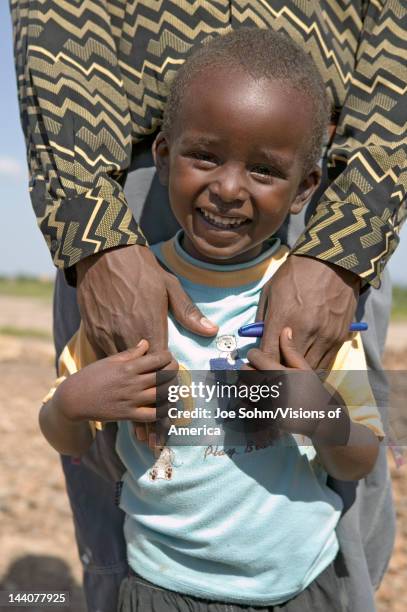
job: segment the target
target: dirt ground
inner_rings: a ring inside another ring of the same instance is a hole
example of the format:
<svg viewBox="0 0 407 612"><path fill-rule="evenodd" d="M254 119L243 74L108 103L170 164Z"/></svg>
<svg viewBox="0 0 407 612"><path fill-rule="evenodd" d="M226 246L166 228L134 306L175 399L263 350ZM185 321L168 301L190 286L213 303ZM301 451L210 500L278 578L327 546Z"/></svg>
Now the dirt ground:
<svg viewBox="0 0 407 612"><path fill-rule="evenodd" d="M47 444L40 434L37 424L38 408L54 377L53 354L51 341L0 335L0 521L1 527L0 590L62 590L70 592L71 607L63 609L75 612L86 612L81 586L81 569L76 550L70 510L66 495L58 456ZM379 612L406 612L407 604L407 466L396 471L394 460L390 458L397 512L398 530L396 546L390 566L377 597ZM0 296L0 327L12 326L24 328L49 329L51 318L50 307L45 302ZM391 326L385 363L388 369L407 369L407 323L398 323ZM29 612L40 610L39 606L23 608ZM2 607L11 612L14 608Z"/></svg>

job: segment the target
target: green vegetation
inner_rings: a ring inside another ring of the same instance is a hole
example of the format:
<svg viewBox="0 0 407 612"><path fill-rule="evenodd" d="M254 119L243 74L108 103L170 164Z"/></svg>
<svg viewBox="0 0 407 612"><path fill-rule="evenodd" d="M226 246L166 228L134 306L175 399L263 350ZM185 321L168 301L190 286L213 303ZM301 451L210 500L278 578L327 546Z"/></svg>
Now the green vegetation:
<svg viewBox="0 0 407 612"><path fill-rule="evenodd" d="M52 299L53 287L53 281L49 279L42 279L34 277L26 276L8 277L0 276L0 295L30 298L37 298L49 301Z"/></svg>
<svg viewBox="0 0 407 612"><path fill-rule="evenodd" d="M10 336L27 338L27 337L44 340L51 340L53 335L45 330L32 328L23 328L12 326L0 326L0 335L8 335Z"/></svg>
<svg viewBox="0 0 407 612"><path fill-rule="evenodd" d="M393 290L392 319L395 320L400 320L407 319L407 287L395 286Z"/></svg>

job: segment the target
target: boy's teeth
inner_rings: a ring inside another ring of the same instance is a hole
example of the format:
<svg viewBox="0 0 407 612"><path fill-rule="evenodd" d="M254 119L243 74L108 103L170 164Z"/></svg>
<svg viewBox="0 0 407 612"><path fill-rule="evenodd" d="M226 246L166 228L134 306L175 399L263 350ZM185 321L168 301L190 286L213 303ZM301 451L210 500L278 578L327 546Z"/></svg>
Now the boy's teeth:
<svg viewBox="0 0 407 612"><path fill-rule="evenodd" d="M222 217L202 209L200 209L204 217L217 224L223 226L238 226L245 222L245 219L229 217L228 218Z"/></svg>

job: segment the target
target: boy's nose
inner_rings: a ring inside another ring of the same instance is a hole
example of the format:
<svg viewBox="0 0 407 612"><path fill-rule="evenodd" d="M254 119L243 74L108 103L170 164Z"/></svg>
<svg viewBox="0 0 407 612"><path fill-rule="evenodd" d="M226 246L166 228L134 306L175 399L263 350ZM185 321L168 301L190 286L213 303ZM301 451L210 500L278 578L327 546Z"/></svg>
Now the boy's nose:
<svg viewBox="0 0 407 612"><path fill-rule="evenodd" d="M211 193L218 197L222 202L230 204L236 202L243 202L248 198L248 193L245 182L245 178L242 171L238 168L232 168L225 166L218 169L217 175L213 177L213 180L210 186Z"/></svg>

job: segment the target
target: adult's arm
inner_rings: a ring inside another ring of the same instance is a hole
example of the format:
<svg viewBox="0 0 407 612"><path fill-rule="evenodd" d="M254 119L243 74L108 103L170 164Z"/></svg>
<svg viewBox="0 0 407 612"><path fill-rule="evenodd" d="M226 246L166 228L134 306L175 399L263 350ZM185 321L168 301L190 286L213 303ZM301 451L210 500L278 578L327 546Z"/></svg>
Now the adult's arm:
<svg viewBox="0 0 407 612"><path fill-rule="evenodd" d="M405 97L407 90L407 13L404 1L383 0L368 3L356 59L354 73L345 76L350 82L346 99L340 115L337 130L328 154L328 170L330 183L304 233L293 250L294 253L318 258L357 274L364 283L368 282L374 286L379 286L381 272L398 244L400 227L407 214L406 198L407 182L407 108Z"/></svg>
<svg viewBox="0 0 407 612"><path fill-rule="evenodd" d="M55 0L11 0L17 77L22 126L26 138L31 198L37 221L49 248L55 265L65 269L68 281L74 284L78 275L78 300L88 336L99 355L110 354L134 345L143 337L149 340L152 351L166 346L167 309L169 304L180 323L197 334L212 335L216 331L193 305L173 276L162 270L146 246L146 241L127 205L122 186L131 155L132 141L132 122L118 55L123 17L113 3L102 0L85 0L80 3Z"/></svg>
<svg viewBox="0 0 407 612"><path fill-rule="evenodd" d="M406 203L407 172L406 161L406 138L407 106L405 102L407 74L407 14L403 1L367 2L354 71L343 77L350 82L346 99L340 115L336 134L328 152L329 187L323 195L303 234L299 239L286 263L282 266L267 288L269 305L262 348L271 352L276 351L278 336L284 326L289 324L293 329L300 349L312 366L328 367L339 345L346 339L348 326L354 314L359 284L379 286L381 272L398 244L400 228L407 212Z"/></svg>
<svg viewBox="0 0 407 612"><path fill-rule="evenodd" d="M55 265L68 270L68 279L74 280L75 264L88 256L113 247L135 244L147 244L127 205L122 186L123 178L131 157L131 118L119 66L115 40L112 31L112 18L103 0L86 0L80 3L46 0L41 2L26 0L10 0L13 24L15 57L21 120L26 142L30 181L30 195L37 221L49 248Z"/></svg>

